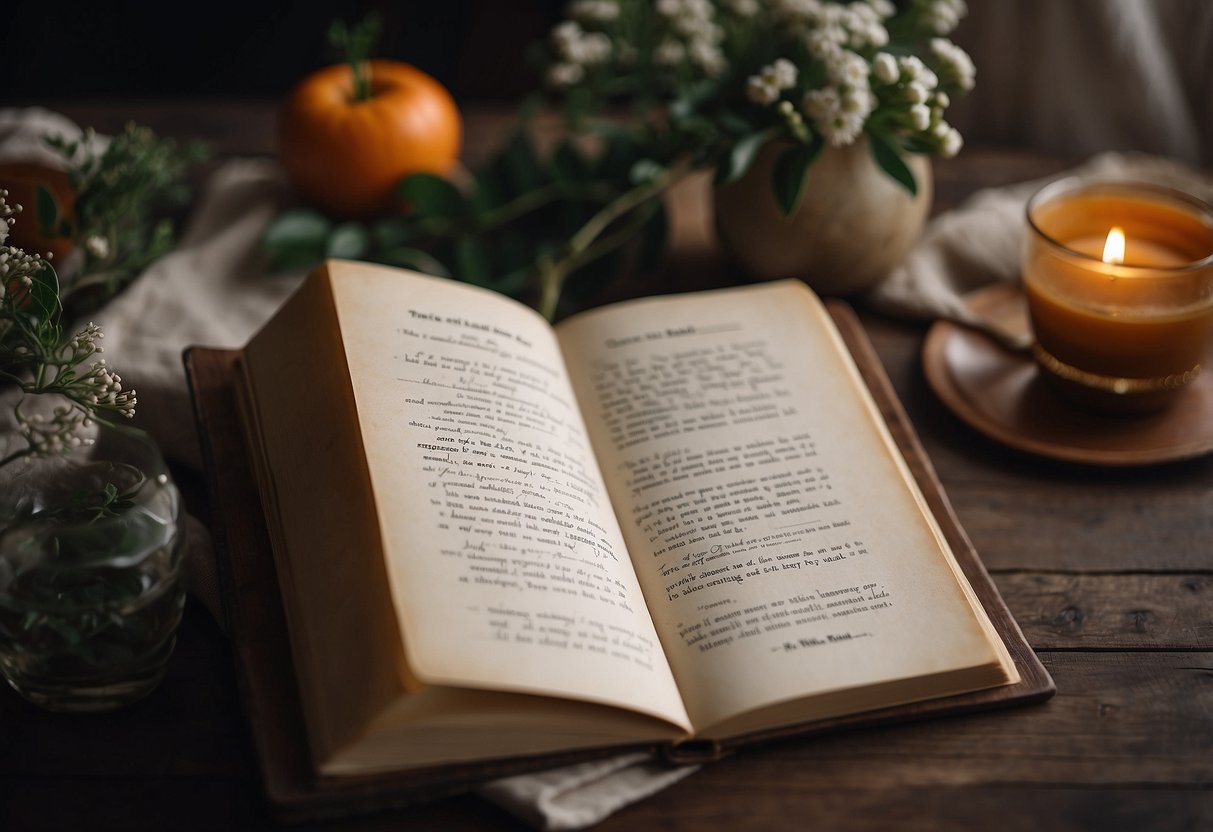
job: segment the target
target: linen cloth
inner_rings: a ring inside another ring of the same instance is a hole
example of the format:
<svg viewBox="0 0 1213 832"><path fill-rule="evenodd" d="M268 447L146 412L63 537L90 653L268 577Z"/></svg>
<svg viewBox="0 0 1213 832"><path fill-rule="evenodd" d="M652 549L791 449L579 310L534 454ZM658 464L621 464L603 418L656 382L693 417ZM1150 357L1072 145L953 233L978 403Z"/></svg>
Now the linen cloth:
<svg viewBox="0 0 1213 832"><path fill-rule="evenodd" d="M107 358L140 397L136 422L158 441L167 456L189 466L200 467L200 454L182 360L182 350L192 345L230 348L241 347L300 284L304 272L270 275L258 243L266 225L293 200L277 162L267 159L234 159L217 168L205 183L177 248L154 264L120 295L91 317L104 328ZM989 282L1017 280L1026 199L1051 178L978 192L959 209L934 219L905 263L860 300L885 313L923 320L941 317L969 320L962 295ZM479 793L541 830L581 829L692 774L697 767L667 768L645 754L628 755L500 780L481 788ZM1213 201L1213 178L1163 158L1109 153L1092 158L1071 173L1146 180L1179 188ZM50 130L71 136L80 129L56 114L40 109L0 110L0 160L30 159L31 136ZM189 590L222 622L213 551L206 529L192 518L186 530Z"/></svg>

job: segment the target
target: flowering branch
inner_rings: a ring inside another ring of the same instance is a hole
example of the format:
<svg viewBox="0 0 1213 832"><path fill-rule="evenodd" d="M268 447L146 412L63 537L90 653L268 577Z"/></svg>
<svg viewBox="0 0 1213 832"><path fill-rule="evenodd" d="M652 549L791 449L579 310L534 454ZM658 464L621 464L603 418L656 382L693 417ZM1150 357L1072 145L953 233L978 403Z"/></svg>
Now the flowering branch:
<svg viewBox="0 0 1213 832"><path fill-rule="evenodd" d="M137 401L135 391L123 389L121 376L111 371L100 355L103 332L93 323L67 338L60 323L61 312L56 275L47 260L4 244L21 206L7 205L8 192L0 188L0 383L17 388L24 394L14 407L15 424L26 445L0 458L0 467L27 456L49 456L65 453L90 442L81 432L110 413L132 419ZM57 396L61 402L47 413L26 413L29 396ZM87 370L80 366L92 359Z"/></svg>

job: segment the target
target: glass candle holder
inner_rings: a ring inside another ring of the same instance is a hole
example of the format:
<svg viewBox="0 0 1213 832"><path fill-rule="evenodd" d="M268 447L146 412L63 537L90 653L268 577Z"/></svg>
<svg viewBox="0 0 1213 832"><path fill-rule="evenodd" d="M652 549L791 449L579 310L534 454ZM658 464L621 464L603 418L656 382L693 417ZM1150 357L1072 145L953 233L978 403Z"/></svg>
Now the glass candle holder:
<svg viewBox="0 0 1213 832"><path fill-rule="evenodd" d="M96 440L63 456L19 459L0 469L0 674L24 699L50 710L69 712L104 711L125 705L148 695L160 682L173 649L184 603L181 542L182 502L156 445L144 433L120 427L98 430Z"/></svg>
<svg viewBox="0 0 1213 832"><path fill-rule="evenodd" d="M1068 177L1045 186L1028 201L1023 277L1034 338L1033 353L1040 368L1065 396L1081 404L1119 413L1149 411L1170 405L1207 363L1213 336L1213 207L1185 193L1146 183L1109 181L1097 182Z"/></svg>

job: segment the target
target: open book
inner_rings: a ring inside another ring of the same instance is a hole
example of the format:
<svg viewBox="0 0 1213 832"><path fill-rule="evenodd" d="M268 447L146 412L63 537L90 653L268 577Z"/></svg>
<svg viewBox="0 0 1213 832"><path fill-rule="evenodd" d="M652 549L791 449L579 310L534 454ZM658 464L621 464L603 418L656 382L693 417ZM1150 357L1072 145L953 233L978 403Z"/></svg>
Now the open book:
<svg viewBox="0 0 1213 832"><path fill-rule="evenodd" d="M832 321L812 291L792 281L628 301L577 315L553 327L523 304L466 284L364 263L331 260L314 272L238 356L236 388L272 546L312 760L321 775L339 778L596 748L705 742L715 748L850 714L1018 684L1020 676L999 628L1035 663L1009 615L993 626ZM1048 695L1052 684L1037 664L1032 696ZM984 592L1002 606L979 563Z"/></svg>

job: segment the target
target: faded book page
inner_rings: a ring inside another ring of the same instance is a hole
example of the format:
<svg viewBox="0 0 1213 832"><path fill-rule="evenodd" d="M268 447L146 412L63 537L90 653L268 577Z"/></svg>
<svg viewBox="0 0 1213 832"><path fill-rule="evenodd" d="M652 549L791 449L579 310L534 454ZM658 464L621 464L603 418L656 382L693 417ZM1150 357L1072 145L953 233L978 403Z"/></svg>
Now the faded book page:
<svg viewBox="0 0 1213 832"><path fill-rule="evenodd" d="M648 612L596 464L550 327L533 311L500 295L456 282L350 262L331 263L332 285L379 519L390 582L410 670L426 683L564 696L630 708L687 727L687 719Z"/></svg>
<svg viewBox="0 0 1213 832"><path fill-rule="evenodd" d="M887 682L936 673L942 685L953 671L985 667L985 679L1001 673L1001 654L988 638L992 629L946 550L946 546L826 313L804 284L789 282L640 301L579 315L557 327L566 361L642 585L695 728L701 730L749 711L812 695L865 687L864 707L878 707ZM847 709L847 696L822 697L834 712ZM922 684L906 686L901 695L923 698Z"/></svg>

